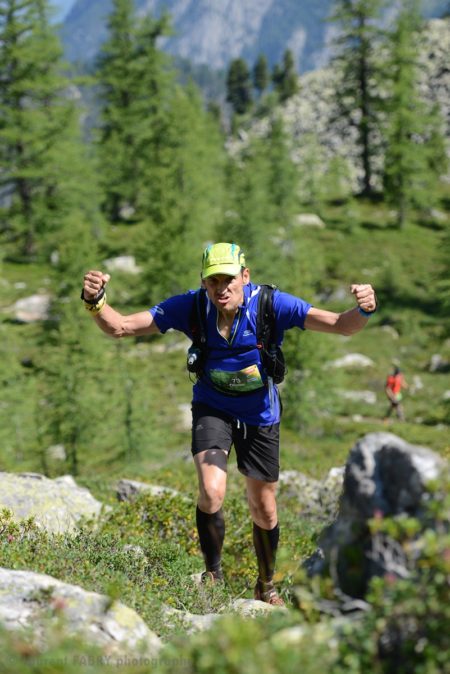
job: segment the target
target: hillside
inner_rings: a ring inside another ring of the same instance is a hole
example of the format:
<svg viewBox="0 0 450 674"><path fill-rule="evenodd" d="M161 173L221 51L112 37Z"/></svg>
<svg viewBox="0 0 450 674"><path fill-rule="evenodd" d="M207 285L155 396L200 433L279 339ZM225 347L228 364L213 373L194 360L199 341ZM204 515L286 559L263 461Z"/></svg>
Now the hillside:
<svg viewBox="0 0 450 674"><path fill-rule="evenodd" d="M404 231L391 230L389 212L384 204L356 201L350 205L324 204L320 210L325 228L303 226L298 229L304 250L322 251L324 275L318 295L304 298L321 307L342 310L352 304L347 287L356 280L375 284L382 306L364 331L348 339L322 335L321 347L327 399L313 403L317 382L302 378L299 405L311 411L307 429L294 431L297 409L287 406L290 422L285 424L283 436L283 469L296 468L321 478L332 466L341 465L349 447L359 434L385 428L382 422L386 407L383 382L394 361L399 360L411 385L405 401L407 420L403 425L393 421L392 428L408 441L429 446L439 452L448 453L449 389L446 373L450 359L450 342L444 340L432 290L445 262L441 251L449 216L430 225L413 219ZM186 469L182 459L189 445L189 426L185 420L189 407L191 385L184 365L187 340L176 333L163 337L114 342L102 335L85 314L77 295L68 299L87 338L102 348L101 382L87 372L90 382L78 391L76 405L89 406L92 398L102 404L91 409L90 418L103 430L93 438L88 428L80 428L77 452L79 473L88 483L121 475L126 465L127 477L142 478L169 472L176 487ZM26 323L17 320L15 303L33 295L51 296L53 271L50 264L21 264L7 259L2 263L0 343L3 390L0 407L1 470L48 472L53 476L67 471L69 458L62 451L42 444L46 428L41 426L44 363L41 352L44 325L39 320ZM139 225L114 227L104 244L98 266L113 253L138 256L144 230ZM139 276L113 271L109 291L112 304L124 312L146 308L131 298L143 287ZM329 363L350 353L358 353L370 359L371 365L331 369ZM319 341L313 333L303 334L298 347L309 353ZM268 280L249 250L247 254L257 280ZM295 369L287 377L287 386L293 386L298 379ZM443 190L440 212L449 204L449 194ZM272 252L273 261L281 259L282 244ZM300 286L294 290L302 297L304 289ZM115 389L116 393L110 399L106 392Z"/></svg>
<svg viewBox="0 0 450 674"><path fill-rule="evenodd" d="M299 92L287 101L276 114L280 113L291 141L293 157L300 165L314 157L314 164L324 164L328 161L338 158L345 160L350 168L352 187L357 188L360 168L357 127L348 123L337 114L336 95L336 72L331 66L303 74L299 80ZM420 91L425 101L438 106L445 128L445 135L450 138L450 72L447 66L448 56L450 52L450 18L429 20L417 48L420 54ZM249 137L258 136L264 137L270 124L270 116L265 115L259 120L250 119L249 123L242 129L238 140L230 140L229 146L230 152L236 152L248 142ZM315 137L320 142L320 149L313 146Z"/></svg>

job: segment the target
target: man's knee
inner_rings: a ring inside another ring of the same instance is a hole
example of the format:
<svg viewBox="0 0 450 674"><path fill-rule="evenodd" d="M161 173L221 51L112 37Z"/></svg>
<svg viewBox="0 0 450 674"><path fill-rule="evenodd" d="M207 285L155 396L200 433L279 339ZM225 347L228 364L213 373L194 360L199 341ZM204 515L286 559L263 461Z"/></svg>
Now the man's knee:
<svg viewBox="0 0 450 674"><path fill-rule="evenodd" d="M200 485L198 501L198 506L203 512L212 514L218 511L222 506L225 494L225 487L217 484Z"/></svg>
<svg viewBox="0 0 450 674"><path fill-rule="evenodd" d="M277 524L277 510L275 494L270 492L263 495L248 494L248 500L249 506L253 521L259 526L266 528L271 528Z"/></svg>

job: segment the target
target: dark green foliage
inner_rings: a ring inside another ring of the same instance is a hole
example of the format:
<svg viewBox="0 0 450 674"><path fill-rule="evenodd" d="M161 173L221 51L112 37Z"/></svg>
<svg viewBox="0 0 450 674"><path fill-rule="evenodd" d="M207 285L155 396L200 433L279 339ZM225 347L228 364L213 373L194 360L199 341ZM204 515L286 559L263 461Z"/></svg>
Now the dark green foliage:
<svg viewBox="0 0 450 674"><path fill-rule="evenodd" d="M404 0L395 28L391 36L390 58L386 70L390 87L390 94L387 106L388 113L384 178L385 195L388 203L396 209L398 226L403 227L409 210L414 206L423 209L431 208L436 198L436 188L440 175L445 174L446 166L445 142L441 130L443 126L436 109L432 109L421 98L419 92L419 62L417 52L417 43L420 38L421 19L417 0Z"/></svg>
<svg viewBox="0 0 450 674"><path fill-rule="evenodd" d="M444 335L448 337L450 334L450 227L448 227L444 235L441 253L442 266L438 275L437 284L437 290L440 307L440 312L443 321Z"/></svg>
<svg viewBox="0 0 450 674"><path fill-rule="evenodd" d="M252 102L251 78L249 69L244 59L240 58L231 61L228 71L226 84L227 90L227 100L236 114L244 114L250 109Z"/></svg>
<svg viewBox="0 0 450 674"><path fill-rule="evenodd" d="M348 124L356 126L358 134L358 143L363 180L362 193L371 194L374 189L374 160L379 153L378 136L380 121L379 113L382 108L382 99L380 93L380 85L382 77L379 61L380 40L382 35L380 26L381 12L386 3L385 0L336 0L330 21L337 23L339 30L339 36L335 42L337 51L333 61L341 77L336 93L339 114L345 118Z"/></svg>
<svg viewBox="0 0 450 674"><path fill-rule="evenodd" d="M267 59L264 54L260 54L257 60L254 65L253 70L253 84L260 97L267 88L269 84L269 73Z"/></svg>
<svg viewBox="0 0 450 674"><path fill-rule="evenodd" d="M193 85L183 88L175 84L166 59L157 46L157 39L167 32L167 18L152 21L149 17L141 20L134 16L132 3L126 0L117 0L110 18L110 37L103 49L98 72L104 103L98 144L105 195L105 208L110 219L143 223L138 256L145 269L145 278L138 297L148 305L168 295L186 290L186 285L198 284L198 276L194 268L199 242L209 239L220 212L222 180L222 140L217 119L204 110L203 103ZM180 250L183 250L186 271L180 274L179 261Z"/></svg>
<svg viewBox="0 0 450 674"><path fill-rule="evenodd" d="M48 251L53 239L62 228L73 207L83 209L82 202L89 194L84 177L88 160L79 141L77 112L69 90L69 80L62 75L61 47L49 22L49 7L46 0L3 0L0 4L0 135L0 162L5 167L1 180L1 188L6 197L2 204L0 230L13 245L11 250L30 256Z"/></svg>
<svg viewBox="0 0 450 674"><path fill-rule="evenodd" d="M290 157L286 134L281 119L274 116L271 122L267 137L253 140L237 161L230 161L228 175L229 209L225 215L226 219L218 233L219 238L227 237L240 243L244 250L251 252L249 259L250 268L258 279L264 282L278 282L279 272L279 256L278 239L285 228L289 228L297 206L296 196L298 180L297 169Z"/></svg>
<svg viewBox="0 0 450 674"><path fill-rule="evenodd" d="M217 122L203 107L197 91L192 87L184 90L178 87L173 92L169 107L165 112L167 130L159 139L159 145L149 165L146 211L150 220L141 250L144 260L146 282L142 292L146 303L160 301L163 297L197 287L199 276L199 251L213 236L214 229L222 214L224 156L222 147L223 141ZM180 252L185 262L180 266Z"/></svg>
<svg viewBox="0 0 450 674"><path fill-rule="evenodd" d="M299 88L298 81L298 76L292 51L290 50L285 50L283 57L282 65L276 65L273 70L272 77L274 88L278 95L280 102L284 102L297 93Z"/></svg>
<svg viewBox="0 0 450 674"><path fill-rule="evenodd" d="M105 194L105 210L111 220L127 219L136 220L145 213L143 202L146 200L149 183L149 165L168 126L163 111L173 77L169 76L162 53L157 47L158 38L168 33L168 21L166 15L156 21L150 17L140 20L135 17L133 0L115 0L108 24L109 38L103 46L98 64L97 75L100 86L101 108L99 138L99 153L102 184Z"/></svg>

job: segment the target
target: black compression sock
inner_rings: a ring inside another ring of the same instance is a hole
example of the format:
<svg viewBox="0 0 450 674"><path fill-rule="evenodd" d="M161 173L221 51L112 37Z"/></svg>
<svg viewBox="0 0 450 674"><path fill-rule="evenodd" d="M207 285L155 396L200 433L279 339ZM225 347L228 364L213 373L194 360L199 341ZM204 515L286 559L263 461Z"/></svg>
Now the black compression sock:
<svg viewBox="0 0 450 674"><path fill-rule="evenodd" d="M196 514L196 522L200 541L200 545L205 561L206 569L215 573L218 577L222 577L221 564L221 554L225 533L225 524L222 509L212 514L204 513L197 505Z"/></svg>
<svg viewBox="0 0 450 674"><path fill-rule="evenodd" d="M253 523L253 541L256 553L259 573L258 580L266 583L272 581L274 572L276 555L279 539L279 527L278 523L272 530L266 530Z"/></svg>

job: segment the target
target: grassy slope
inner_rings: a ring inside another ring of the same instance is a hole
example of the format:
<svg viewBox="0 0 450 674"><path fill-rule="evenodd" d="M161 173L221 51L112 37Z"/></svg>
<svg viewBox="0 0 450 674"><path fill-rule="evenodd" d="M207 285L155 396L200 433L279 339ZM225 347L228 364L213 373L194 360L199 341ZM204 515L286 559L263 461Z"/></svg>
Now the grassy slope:
<svg viewBox="0 0 450 674"><path fill-rule="evenodd" d="M369 390L376 393L376 405L342 400L336 402L337 415L324 419L310 429L310 433L298 435L285 427L283 437L283 467L298 469L322 477L330 467L342 463L355 440L366 432L386 429L381 422L386 406L383 388L385 377L395 359L399 360L411 385L418 376L423 387L408 394L405 401L408 422L400 426L394 422L390 428L410 441L427 445L438 451L448 452L447 428L432 422L444 418L442 395L449 387L446 375L429 373L428 366L431 355L436 352L449 356L449 344L442 343L433 290L441 266L440 245L444 231L410 223L403 232L386 227L389 216L383 205L356 202L350 206L326 206L321 210L327 229L304 228L305 244L312 240L319 243L326 257L327 277L323 282L324 293L347 287L354 281L371 282L382 291L381 309L364 331L350 338L328 337L330 360L352 351L368 355L375 363L374 367L347 371L342 374L342 387L349 390ZM84 448L81 476L102 475L107 479L121 475L156 479L161 470L171 482L184 481L189 464L178 459L189 447L189 432L181 426L178 406L190 401L190 383L184 369L183 340L175 334L136 344L130 341L121 343L122 366L134 381L142 382L137 403L152 420L150 431L140 438L137 453L116 459L104 450L97 452ZM6 382L0 402L0 468L5 470L39 470L39 464L30 448L30 434L35 434L37 393L29 373L19 364L22 358L36 356L37 325L17 325L8 320L8 312L3 312L4 321L0 323ZM50 268L4 262L0 296L0 307L7 308L18 298L49 289ZM138 253L139 232L118 227L111 232L105 257L112 253ZM111 285L112 302L120 307L122 291L139 282L116 274ZM313 297L316 305L338 310L348 307L348 300L340 302ZM117 345L100 335L110 356L111 368L117 370ZM105 420L116 412L105 395ZM159 347L172 344L175 350L160 354ZM80 311L80 320L87 319L75 302L74 309ZM395 329L397 338L386 328L386 324ZM86 323L86 329L96 332L95 327ZM314 335L305 333L304 339L314 339ZM126 305L125 311L134 310Z"/></svg>
<svg viewBox="0 0 450 674"><path fill-rule="evenodd" d="M177 500L148 498L133 506L116 503L112 483L121 476L170 485L195 499L196 479L189 453L189 433L180 423L179 405L190 401L190 384L184 368L183 340L174 334L151 340L121 342L119 359L117 345L99 334L108 355L111 374L121 368L136 382L143 382L136 399L137 412L151 419L150 431L138 439L138 452L113 456L106 447L114 440L108 427L117 411L105 392L101 435L92 435L89 445L79 449L83 459L77 481L89 487L98 498L114 507L100 529L83 531L75 540L36 538L29 541L15 532L11 543L0 548L0 565L12 568L30 568L117 598L137 610L153 629L165 639L176 637L178 625L169 626L159 613L160 602L197 613L216 611L235 596L250 596L256 571L252 548L251 529L242 482L234 465L230 468L229 489L225 506L228 530L223 556L228 584L218 591L200 592L190 583L189 574L203 568L195 533L194 508ZM449 388L448 375L428 373L429 356L437 352L449 357L449 345L443 344L432 291L441 264L440 246L444 230L426 228L412 222L402 233L384 228L387 215L383 207L357 203L350 207L353 226L349 228L349 206L326 206L321 213L328 226L326 230L304 229L305 244L315 239L324 250L328 269L322 291L333 291L356 280L370 281L383 290L383 306L364 331L350 338L328 337L330 360L353 351L368 355L375 363L372 368L344 371L341 378L342 389L375 391L376 405L337 400L335 416L319 417L307 433L297 434L285 427L282 436L282 468L300 470L316 477L323 477L331 466L342 465L354 441L368 431L390 430L415 443L426 445L449 456L448 425L442 425L445 411L441 396ZM36 437L39 392L33 382L32 372L21 366L21 358L37 356L38 325L18 325L8 320L9 312L3 312L0 327L3 388L0 400L0 471L41 470ZM297 503L281 492L279 500L282 541L278 564L282 592L287 593L300 562L312 552L327 516L307 518ZM405 397L408 422L387 427L381 422L386 405L383 392L384 378L394 358L399 358L410 382L418 375L424 387ZM3 262L0 307L9 307L15 300L49 287L49 268ZM113 253L137 253L138 231L116 228L111 234L105 258ZM25 641L0 637L3 651L23 671L29 671L24 663ZM112 301L120 307L121 291L138 281L115 275L111 288ZM133 559L121 549L125 543L142 545L146 557ZM349 304L317 298L316 304L340 310ZM88 329L96 333L75 298L74 305ZM61 653L80 653L80 644L62 647ZM161 345L181 346L179 350L159 352ZM398 339L383 328L383 324L396 328ZM432 420L440 414L440 424ZM304 340L315 336L305 333Z"/></svg>

